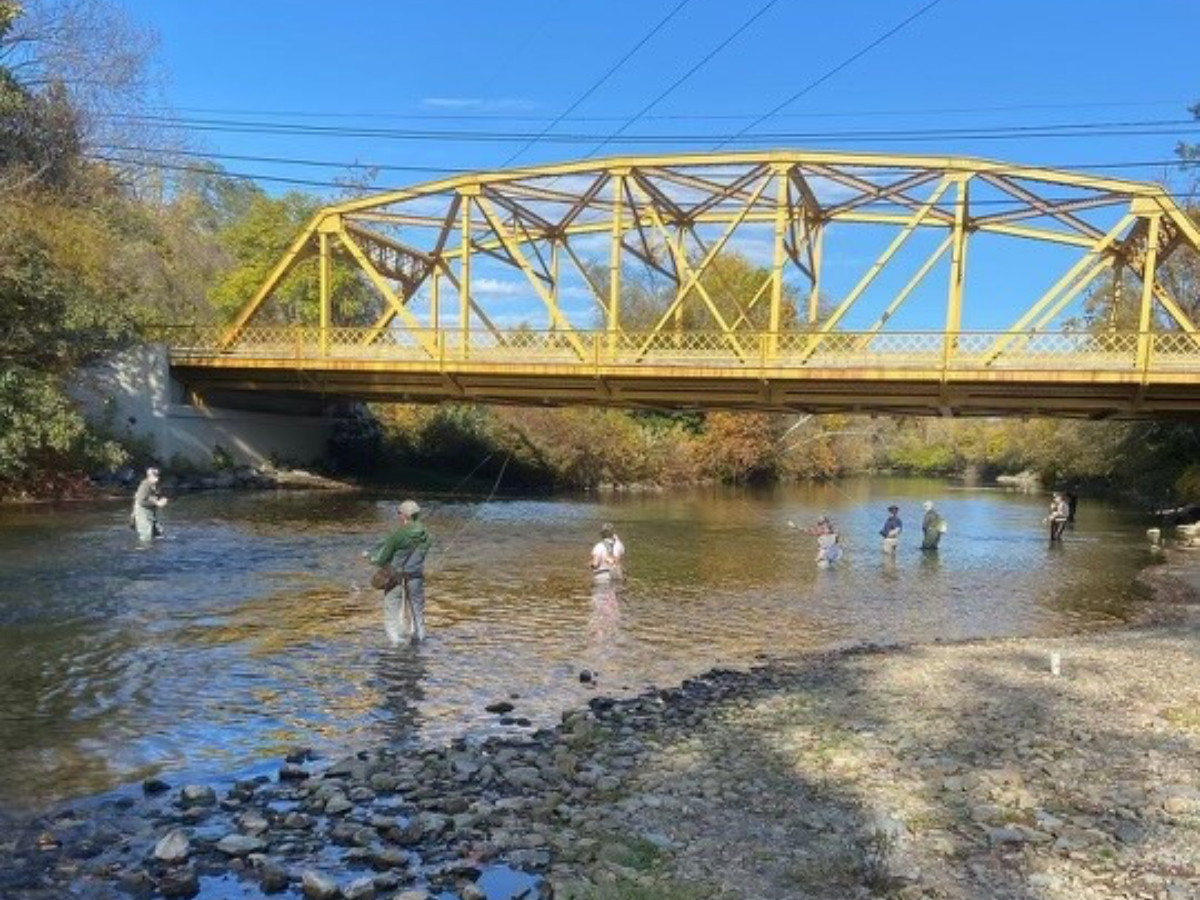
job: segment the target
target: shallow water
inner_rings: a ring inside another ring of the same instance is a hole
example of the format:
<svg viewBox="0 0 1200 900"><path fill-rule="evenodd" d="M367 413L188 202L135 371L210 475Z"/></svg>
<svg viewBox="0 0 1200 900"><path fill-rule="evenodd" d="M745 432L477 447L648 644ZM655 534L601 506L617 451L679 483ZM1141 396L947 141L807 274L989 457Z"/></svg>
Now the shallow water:
<svg viewBox="0 0 1200 900"><path fill-rule="evenodd" d="M0 807L23 807L104 790L155 774L195 777L252 769L300 744L330 753L379 741L436 740L502 728L485 704L517 694L515 714L545 725L583 698L672 683L716 665L734 666L846 640L903 641L1043 633L1109 624L1127 615L1140 598L1130 582L1147 557L1139 517L1086 499L1063 547L1049 547L1041 523L1047 498L913 480L870 480L759 491L721 489L629 498L427 502L427 521L438 543L428 567L430 641L418 649L386 646L378 597L359 554L385 532L393 505L361 495L213 494L178 498L166 511L167 539L142 550L126 526L124 503L0 513ZM629 581L619 591L592 588L585 563L601 521L613 521L629 549ZM788 520L807 525L821 512L831 512L849 551L835 569L816 569L814 540L787 529ZM919 552L920 500L934 498L951 526L936 556ZM895 562L881 558L876 535L890 499L900 503L908 529ZM579 682L584 667L599 673L596 688Z"/></svg>

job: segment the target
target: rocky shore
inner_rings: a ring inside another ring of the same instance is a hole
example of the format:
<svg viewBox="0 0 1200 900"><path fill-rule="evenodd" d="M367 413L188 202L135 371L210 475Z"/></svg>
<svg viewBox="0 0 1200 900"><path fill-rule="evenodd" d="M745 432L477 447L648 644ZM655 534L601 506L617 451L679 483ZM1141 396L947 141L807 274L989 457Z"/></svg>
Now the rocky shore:
<svg viewBox="0 0 1200 900"><path fill-rule="evenodd" d="M904 900L1107 900L1200 898L1200 623L1189 584L1200 582L1195 565L1154 575L1175 588L1169 622L1090 635L889 648L860 647L737 672L716 670L678 687L620 700L597 698L553 729L425 750L373 749L333 762L297 750L271 776L219 785L144 784L137 796L109 798L51 814L0 834L0 896L16 900L66 897L305 897L323 900L552 897L586 900L684 900L688 898L900 898Z"/></svg>

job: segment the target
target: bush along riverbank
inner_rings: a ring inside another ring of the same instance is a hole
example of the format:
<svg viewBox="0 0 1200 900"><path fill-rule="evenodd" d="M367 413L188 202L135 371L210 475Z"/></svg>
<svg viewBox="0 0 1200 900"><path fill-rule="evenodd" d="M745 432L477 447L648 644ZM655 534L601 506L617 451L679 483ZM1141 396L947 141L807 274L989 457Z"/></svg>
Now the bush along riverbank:
<svg viewBox="0 0 1200 900"><path fill-rule="evenodd" d="M610 900L705 898L836 898L1106 900L1120 898L1175 900L1200 896L1200 621L1182 585L1197 582L1194 563L1185 579L1173 579L1171 623L1077 636L834 651L739 672L716 670L676 687L622 700L596 698L552 729L422 750L377 748L328 764L296 751L273 775L219 786L146 783L140 796L110 799L46 815L0 837L0 895L17 900L68 896L256 896L260 893L317 898L458 898L562 897ZM493 706L497 714L520 714L516 698Z"/></svg>

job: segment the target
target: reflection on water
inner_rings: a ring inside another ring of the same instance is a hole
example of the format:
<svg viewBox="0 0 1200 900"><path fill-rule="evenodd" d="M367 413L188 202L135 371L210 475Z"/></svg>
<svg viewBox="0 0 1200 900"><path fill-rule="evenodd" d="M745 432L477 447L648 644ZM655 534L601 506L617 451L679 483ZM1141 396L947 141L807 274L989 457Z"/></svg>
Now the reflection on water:
<svg viewBox="0 0 1200 900"><path fill-rule="evenodd" d="M596 689L576 677L583 667L598 672L600 691L612 693L675 682L705 669L847 640L911 640L1033 633L1103 624L1124 615L1134 597L1128 584L1145 556L1135 516L1086 502L1064 547L1050 549L1041 525L1045 499L912 480L877 480L761 491L721 490L601 501L555 500L425 504L437 545L429 560L430 640L419 648L393 648L384 640L380 599L359 556L391 522L390 505L361 496L223 494L181 498L169 507L169 539L139 550L120 504L3 513L0 528L0 805L25 804L101 790L161 771L205 773L244 768L299 744L332 752L379 740L437 739L501 727L484 705L517 693L517 713L543 725ZM587 556L602 521L614 521L629 549L627 582L618 586L590 584ZM833 515L847 552L833 569L816 569L814 540L786 527L788 520L809 524L823 511ZM938 555L919 552L921 500L934 499L951 526ZM892 499L901 505L908 531L895 558L881 554L877 533Z"/></svg>

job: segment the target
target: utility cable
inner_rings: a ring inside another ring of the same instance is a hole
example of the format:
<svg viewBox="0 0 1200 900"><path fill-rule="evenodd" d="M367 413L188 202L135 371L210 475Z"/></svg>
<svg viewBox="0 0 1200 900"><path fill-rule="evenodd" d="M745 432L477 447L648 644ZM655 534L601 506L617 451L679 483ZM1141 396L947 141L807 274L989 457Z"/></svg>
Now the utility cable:
<svg viewBox="0 0 1200 900"><path fill-rule="evenodd" d="M769 0L740 26L645 106L627 120L612 134L586 154L584 158L590 158L624 133L626 129L638 121L697 72L749 28L778 3L778 0Z"/></svg>
<svg viewBox="0 0 1200 900"><path fill-rule="evenodd" d="M832 68L828 70L772 109L745 126L728 139L716 145L713 149L719 149L749 132L836 75L940 4L943 0L932 0L924 6Z"/></svg>
<svg viewBox="0 0 1200 900"><path fill-rule="evenodd" d="M341 190L346 188L346 183L226 170L215 170L211 167L126 158L94 153L88 153L88 159L113 165L159 170L201 174L306 187L316 187ZM1009 206L1017 208L1027 205L1024 201L1014 198L979 198L971 201L971 207L992 206ZM1043 202L1056 203L1082 199L1080 196L1060 197L1038 197ZM860 208L893 208L885 201L861 203ZM1171 193L1174 198L1192 198L1200 196L1200 190ZM402 190L402 186L379 185L372 189L379 192ZM1047 167L1030 165L1022 167L1014 166L1013 171L1043 169ZM1168 164L1182 166L1187 165L1186 161L1177 161ZM994 170L996 174L1003 174L1005 170ZM1145 163L1150 166L1158 163Z"/></svg>
<svg viewBox="0 0 1200 900"><path fill-rule="evenodd" d="M1191 98L1139 101L1085 101L1050 103L1003 104L953 107L918 107L777 113L775 119L830 119L931 116L938 115L968 115L997 112L1166 107L1186 108L1195 101ZM191 113L203 115L293 117L299 119L429 121L460 121L545 123L555 117L544 115L524 115L500 113L406 113L371 111L353 112L177 106L173 107L145 107L151 111L162 113ZM758 113L685 113L648 114L642 117L644 121L744 121L756 118ZM565 116L559 121L608 123L623 122L627 116L618 115L600 116ZM113 112L102 114L114 118L132 115Z"/></svg>
<svg viewBox="0 0 1200 900"><path fill-rule="evenodd" d="M89 150L107 153L114 152L225 161L261 163L344 170L351 169L439 174L475 174L485 170L478 168L407 165L354 161L339 161L297 157L232 154L186 150L163 150L159 148L112 144L95 144ZM1097 170L1116 170L1128 168L1152 168L1196 165L1186 160L1176 158L1161 160L1137 160L1101 163L1066 162L1045 164L1013 165L1013 170L1046 169ZM856 172L870 171L870 167L856 167ZM1002 168L998 174L1005 174Z"/></svg>
<svg viewBox="0 0 1200 900"><path fill-rule="evenodd" d="M625 126L608 135L583 132L548 134L539 139L558 144L576 144L600 141L584 158L588 158L621 136L625 144L702 145L718 139L723 147L728 144L757 145L770 142L864 143L920 141L935 139L988 140L1098 136L1172 135L1200 128L1200 118L1174 118L1083 122L1065 122L964 127L811 131L781 131L756 134L707 134L695 132L624 134ZM517 143L539 135L525 131L356 128L315 126L284 122L245 122L233 120L136 117L131 122L180 131L296 137L390 140L416 142Z"/></svg>
<svg viewBox="0 0 1200 900"><path fill-rule="evenodd" d="M692 0L681 0L661 20L597 80L572 102L560 115L555 118L540 132L531 138L504 161L503 168L510 165L544 137L588 99L614 75L647 43L656 35L679 13L689 4Z"/></svg>

